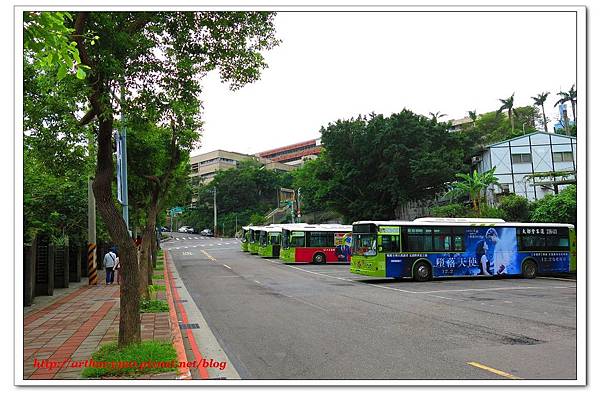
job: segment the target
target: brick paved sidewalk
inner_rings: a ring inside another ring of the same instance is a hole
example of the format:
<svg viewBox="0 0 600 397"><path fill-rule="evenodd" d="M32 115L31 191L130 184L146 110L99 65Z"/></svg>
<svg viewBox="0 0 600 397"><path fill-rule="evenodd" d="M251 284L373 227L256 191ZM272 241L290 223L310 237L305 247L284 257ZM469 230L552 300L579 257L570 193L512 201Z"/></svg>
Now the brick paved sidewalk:
<svg viewBox="0 0 600 397"><path fill-rule="evenodd" d="M119 285L106 286L102 284L98 286L84 286L68 294L39 310L24 314L24 379L81 379L82 368L45 369L34 367L34 359L40 360L62 361L68 358L72 360L87 360L101 345L117 340L119 319ZM170 313L142 313L142 340L171 340L169 314Z"/></svg>

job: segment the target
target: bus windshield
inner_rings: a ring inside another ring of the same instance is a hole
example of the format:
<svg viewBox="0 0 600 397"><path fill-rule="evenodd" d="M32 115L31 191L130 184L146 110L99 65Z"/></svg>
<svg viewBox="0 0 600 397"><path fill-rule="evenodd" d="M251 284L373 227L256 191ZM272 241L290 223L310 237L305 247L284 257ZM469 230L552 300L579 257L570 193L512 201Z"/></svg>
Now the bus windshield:
<svg viewBox="0 0 600 397"><path fill-rule="evenodd" d="M282 233L282 239L281 244L284 249L295 247L305 247L305 235L304 231L291 231L284 229Z"/></svg>
<svg viewBox="0 0 600 397"><path fill-rule="evenodd" d="M267 237L268 235L266 231L260 231L259 244L262 246L267 245Z"/></svg>
<svg viewBox="0 0 600 397"><path fill-rule="evenodd" d="M269 244L273 245L277 245L280 244L281 233L279 232L271 232L273 233L269 233Z"/></svg>
<svg viewBox="0 0 600 397"><path fill-rule="evenodd" d="M356 255L373 256L377 254L377 235L374 233L360 233L358 234L353 234L353 246L352 255Z"/></svg>

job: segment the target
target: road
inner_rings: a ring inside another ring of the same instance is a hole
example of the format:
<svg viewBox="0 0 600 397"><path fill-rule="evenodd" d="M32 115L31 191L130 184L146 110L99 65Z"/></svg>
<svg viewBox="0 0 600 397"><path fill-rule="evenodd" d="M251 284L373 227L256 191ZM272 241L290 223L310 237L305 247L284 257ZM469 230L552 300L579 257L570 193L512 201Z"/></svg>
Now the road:
<svg viewBox="0 0 600 397"><path fill-rule="evenodd" d="M274 259L269 260L241 252L238 240L213 238L173 233L173 239L163 244L163 249L168 250L180 277L216 338L243 379L504 379L511 378L538 379L576 379L576 282L557 278L517 279L452 279L419 283L408 280L373 279L349 273L347 265L285 265Z"/></svg>

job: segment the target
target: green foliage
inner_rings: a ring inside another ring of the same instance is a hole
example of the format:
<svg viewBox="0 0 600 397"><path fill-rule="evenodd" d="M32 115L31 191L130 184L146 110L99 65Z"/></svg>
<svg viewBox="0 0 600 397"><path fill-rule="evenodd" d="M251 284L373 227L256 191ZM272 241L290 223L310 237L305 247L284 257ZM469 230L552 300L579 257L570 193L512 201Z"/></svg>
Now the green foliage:
<svg viewBox="0 0 600 397"><path fill-rule="evenodd" d="M169 311L169 307L167 302L163 300L148 299L150 300L141 300L140 305L140 313L148 313L167 312Z"/></svg>
<svg viewBox="0 0 600 397"><path fill-rule="evenodd" d="M469 208L462 204L455 203L449 204L435 207L431 208L431 215L435 217L461 218L470 216Z"/></svg>
<svg viewBox="0 0 600 397"><path fill-rule="evenodd" d="M119 349L116 343L111 343L101 346L99 350L92 355L92 360L97 363L108 363L105 367L96 368L89 366L83 370L82 376L85 378L122 377L136 377L144 375L175 371L177 363L177 354L173 346L170 341L146 341L141 343L131 344ZM163 365L151 365L151 363L163 363ZM169 367L165 366L166 363L174 364ZM138 365L125 365L134 362Z"/></svg>
<svg viewBox="0 0 600 397"><path fill-rule="evenodd" d="M483 173L479 173L475 170L470 174L459 173L455 175L459 180L451 183L451 190L446 194L451 197L461 197L468 196L477 215L481 214L480 210L482 195L486 188L491 185L498 185L498 179L494 174L496 169L494 166L493 168Z"/></svg>
<svg viewBox="0 0 600 397"><path fill-rule="evenodd" d="M506 221L523 222L528 222L530 214L529 209L530 205L528 200L525 197L517 195L513 193L507 196L503 197L500 201L498 208L503 212L503 217Z"/></svg>
<svg viewBox="0 0 600 397"><path fill-rule="evenodd" d="M448 132L448 125L404 109L400 112L387 117L375 114L348 120L339 120L321 129L323 150L321 157L306 164L306 169L297 171L294 176L294 183L301 188L303 204L307 210L332 210L342 214L346 221L361 219L394 219L395 210L400 204L410 200L432 197L444 189L445 184L452 180L456 171L467 169L465 162L468 145L467 136L459 132Z"/></svg>
<svg viewBox="0 0 600 397"><path fill-rule="evenodd" d="M536 202L532 210L531 217L531 221L538 222L569 223L575 225L577 224L577 194L576 185L570 185L555 195L549 194Z"/></svg>
<svg viewBox="0 0 600 397"><path fill-rule="evenodd" d="M74 73L78 79L85 79L87 66L82 64L77 47L71 36L75 30L67 26L73 19L71 13L60 11L47 11L37 12L25 11L23 15L24 30L23 28L24 55L35 63L37 68L56 71L56 78L60 81L69 73ZM95 36L92 41L99 37Z"/></svg>
<svg viewBox="0 0 600 397"><path fill-rule="evenodd" d="M480 214L477 215L480 216L484 218L494 218L505 219L506 214L505 213L501 208L489 206L487 205L482 205L480 209Z"/></svg>

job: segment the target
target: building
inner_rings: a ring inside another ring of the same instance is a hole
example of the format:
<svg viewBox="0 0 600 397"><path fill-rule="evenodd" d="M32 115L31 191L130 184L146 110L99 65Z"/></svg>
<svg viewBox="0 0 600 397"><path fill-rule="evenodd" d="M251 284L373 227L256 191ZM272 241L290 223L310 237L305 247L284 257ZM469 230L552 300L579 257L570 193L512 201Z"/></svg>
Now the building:
<svg viewBox="0 0 600 397"><path fill-rule="evenodd" d="M457 119L453 119L448 122L451 124L447 131L452 131L454 132L463 130L471 126L473 126L474 122L470 117L466 117L466 118Z"/></svg>
<svg viewBox="0 0 600 397"><path fill-rule="evenodd" d="M310 140L265 151L257 153L256 156L264 159L268 159L277 162L292 165L301 165L305 160L314 158L321 152L321 146L320 139L313 139Z"/></svg>
<svg viewBox="0 0 600 397"><path fill-rule="evenodd" d="M474 167L480 174L496 167L495 173L501 186L490 187L486 193L486 198L490 204L497 202L500 196L510 193L515 193L531 200L537 200L549 193L556 193L567 185L575 183L577 166L576 155L576 138L540 131L489 145L481 154L472 159Z"/></svg>
<svg viewBox="0 0 600 397"><path fill-rule="evenodd" d="M213 179L215 174L219 171L237 167L240 162L247 161L257 161L263 164L266 169L283 171L287 172L296 168L292 165L279 163L275 161L250 155L234 152L222 150L216 150L190 157L190 161L191 171L190 176L194 184L201 183L208 183Z"/></svg>

